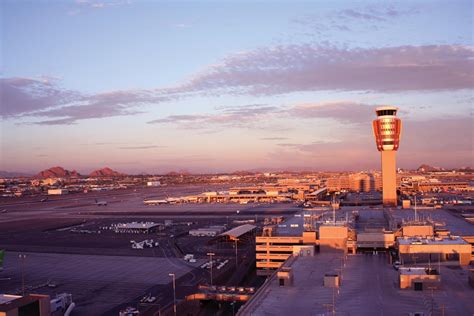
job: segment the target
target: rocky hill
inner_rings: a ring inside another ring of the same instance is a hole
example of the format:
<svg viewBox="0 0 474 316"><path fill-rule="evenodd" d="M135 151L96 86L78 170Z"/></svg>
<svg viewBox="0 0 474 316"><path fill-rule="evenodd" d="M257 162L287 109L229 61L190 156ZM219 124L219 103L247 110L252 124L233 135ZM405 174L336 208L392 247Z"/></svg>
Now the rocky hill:
<svg viewBox="0 0 474 316"><path fill-rule="evenodd" d="M101 169L95 170L92 172L91 172L89 176L92 177L108 177L119 176L123 176L124 174L118 172L111 169L111 168L106 167Z"/></svg>
<svg viewBox="0 0 474 316"><path fill-rule="evenodd" d="M42 171L37 174L36 177L43 178L58 178L77 177L81 175L76 171L74 170L71 171L67 170L62 167L58 166L57 166Z"/></svg>

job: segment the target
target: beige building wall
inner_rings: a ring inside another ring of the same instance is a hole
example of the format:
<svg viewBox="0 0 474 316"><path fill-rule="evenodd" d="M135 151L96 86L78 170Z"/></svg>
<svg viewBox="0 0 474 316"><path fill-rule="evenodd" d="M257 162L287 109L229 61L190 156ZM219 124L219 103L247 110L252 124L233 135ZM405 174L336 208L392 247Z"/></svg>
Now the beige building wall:
<svg viewBox="0 0 474 316"><path fill-rule="evenodd" d="M460 265L469 265L471 258L471 252L472 246L469 244L420 244L411 244L407 245L399 244L399 250L400 256L415 254L440 254L446 256L446 255L457 254L459 255L459 261Z"/></svg>
<svg viewBox="0 0 474 316"><path fill-rule="evenodd" d="M424 282L422 283L429 282L440 282L440 275L408 275L400 274L400 288L403 289L409 288L413 288L413 284L416 282Z"/></svg>
<svg viewBox="0 0 474 316"><path fill-rule="evenodd" d="M369 247L380 248L378 247L389 248L395 244L395 237L394 233L386 232L382 231L380 232L363 232L357 234L357 243L358 247Z"/></svg>
<svg viewBox="0 0 474 316"><path fill-rule="evenodd" d="M344 226L323 225L319 227L319 240L320 250L323 252L342 251L347 252L348 227Z"/></svg>
<svg viewBox="0 0 474 316"><path fill-rule="evenodd" d="M412 237L419 236L423 237L434 236L434 230L432 225L407 225L403 226L402 231L403 237Z"/></svg>
<svg viewBox="0 0 474 316"><path fill-rule="evenodd" d="M352 174L344 174L337 177L329 178L327 181L327 186L329 191L338 191L343 189L352 191L361 192L367 192L381 190L382 186L382 180L380 174L376 173L354 173Z"/></svg>

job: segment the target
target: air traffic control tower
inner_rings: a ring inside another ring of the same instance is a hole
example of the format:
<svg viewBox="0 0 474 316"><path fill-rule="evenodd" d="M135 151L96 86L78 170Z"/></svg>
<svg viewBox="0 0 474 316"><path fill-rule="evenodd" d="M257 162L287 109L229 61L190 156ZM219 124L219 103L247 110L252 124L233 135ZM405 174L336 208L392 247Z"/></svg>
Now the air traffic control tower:
<svg viewBox="0 0 474 316"><path fill-rule="evenodd" d="M377 148L381 153L382 175L383 201L384 206L397 206L396 179L396 151L398 150L402 124L400 119L396 117L398 108L391 106L384 106L376 108L377 119L373 121L373 129L376 142Z"/></svg>

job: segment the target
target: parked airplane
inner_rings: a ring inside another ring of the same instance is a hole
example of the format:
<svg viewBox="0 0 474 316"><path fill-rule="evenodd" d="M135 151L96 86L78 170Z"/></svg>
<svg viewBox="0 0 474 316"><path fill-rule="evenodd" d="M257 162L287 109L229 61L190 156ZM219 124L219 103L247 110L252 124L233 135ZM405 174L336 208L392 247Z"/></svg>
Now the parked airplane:
<svg viewBox="0 0 474 316"><path fill-rule="evenodd" d="M95 200L95 204L98 206L107 206L107 201L98 201L96 198Z"/></svg>

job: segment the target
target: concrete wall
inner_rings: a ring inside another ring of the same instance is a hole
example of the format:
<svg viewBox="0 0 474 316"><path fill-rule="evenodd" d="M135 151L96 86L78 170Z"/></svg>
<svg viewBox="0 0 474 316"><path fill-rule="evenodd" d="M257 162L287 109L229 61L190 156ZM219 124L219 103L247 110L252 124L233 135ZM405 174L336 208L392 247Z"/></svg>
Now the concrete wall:
<svg viewBox="0 0 474 316"><path fill-rule="evenodd" d="M419 236L423 237L432 236L434 235L434 230L432 225L405 225L407 226L403 226L402 231L403 237L412 237Z"/></svg>
<svg viewBox="0 0 474 316"><path fill-rule="evenodd" d="M399 253L402 258L404 257L409 259L411 254L441 254L441 259L442 261L446 259L446 255L453 254L459 254L459 261L460 265L469 265L471 257L471 244L423 244L419 245L415 244L405 245L399 244Z"/></svg>
<svg viewBox="0 0 474 316"><path fill-rule="evenodd" d="M319 239L329 239L340 238L347 239L348 235L348 227L344 226L323 225L319 227Z"/></svg>
<svg viewBox="0 0 474 316"><path fill-rule="evenodd" d="M368 233L357 233L357 243L358 247L369 247L371 244L374 247L382 247L387 248L395 244L395 237L394 233L376 232L372 232Z"/></svg>
<svg viewBox="0 0 474 316"><path fill-rule="evenodd" d="M347 252L347 248L348 228L344 226L336 226L324 225L319 227L319 243L321 252L332 252L336 251L337 252L342 251Z"/></svg>
<svg viewBox="0 0 474 316"><path fill-rule="evenodd" d="M306 231L304 232L303 233L303 242L304 244L308 244L310 243L315 244L316 242L317 237L317 233L314 231Z"/></svg>
<svg viewBox="0 0 474 316"><path fill-rule="evenodd" d="M400 287L401 289L412 288L415 282L431 283L432 282L440 282L440 275L405 275L401 274L400 277Z"/></svg>

